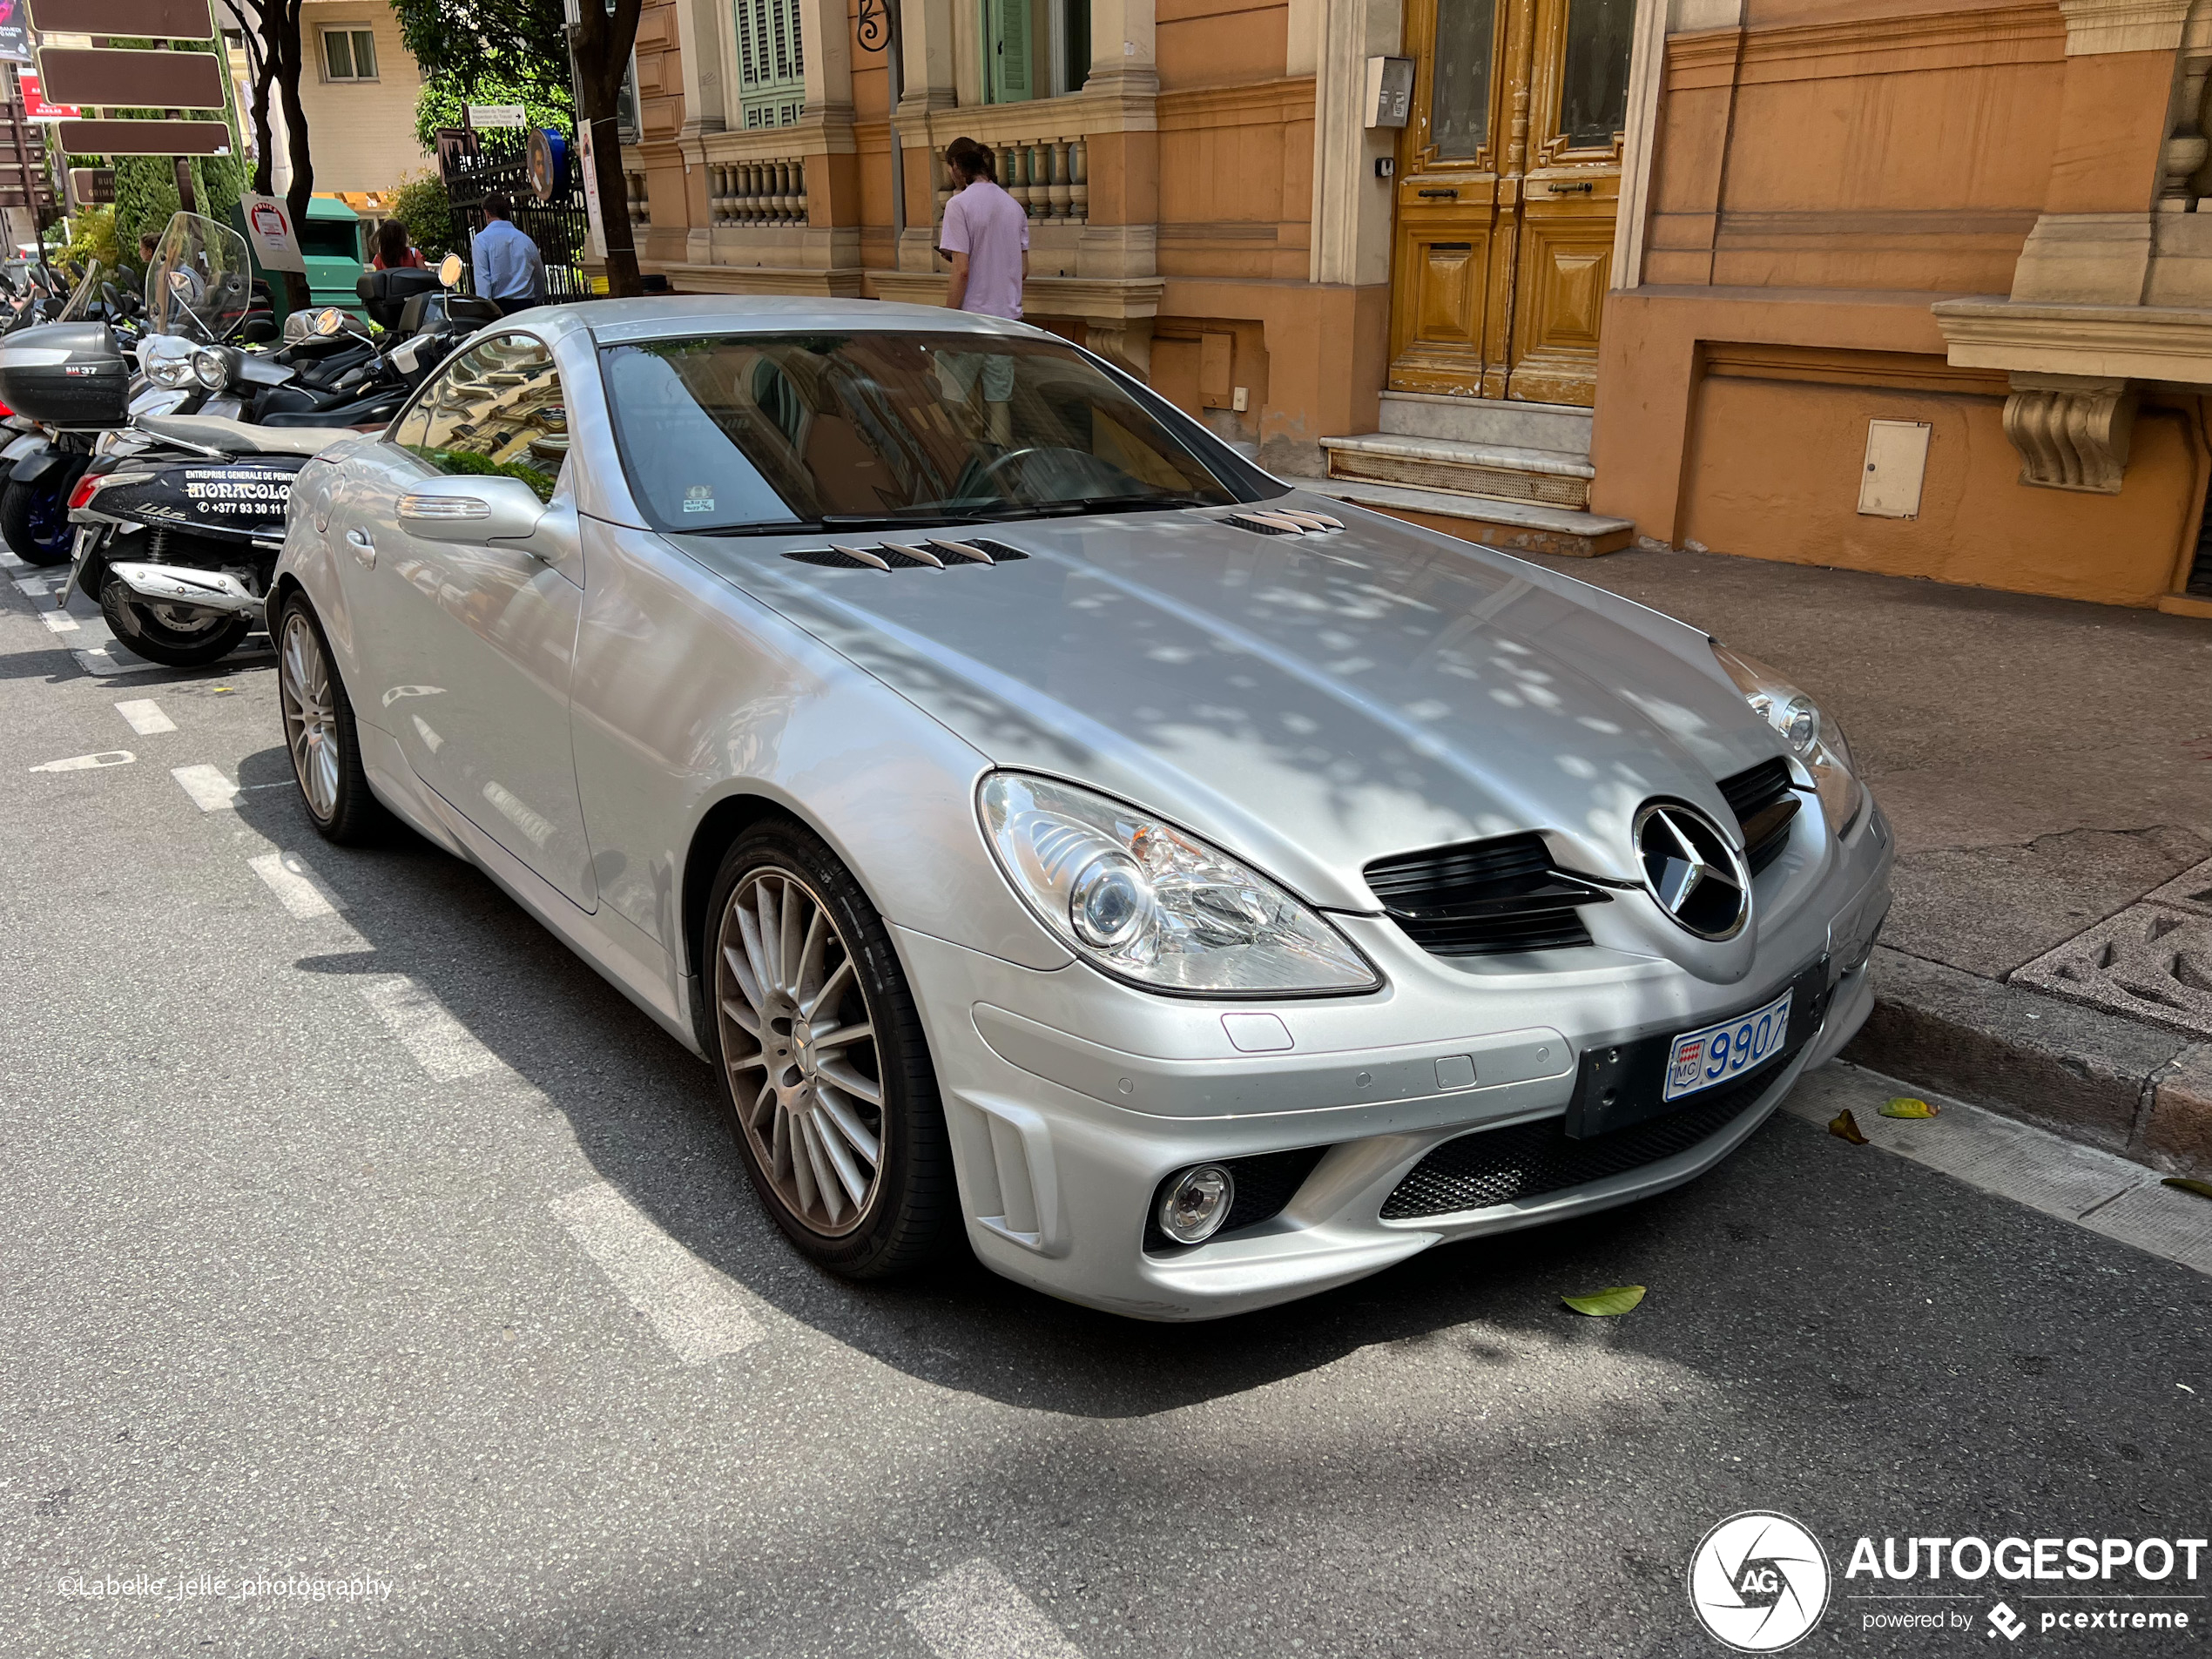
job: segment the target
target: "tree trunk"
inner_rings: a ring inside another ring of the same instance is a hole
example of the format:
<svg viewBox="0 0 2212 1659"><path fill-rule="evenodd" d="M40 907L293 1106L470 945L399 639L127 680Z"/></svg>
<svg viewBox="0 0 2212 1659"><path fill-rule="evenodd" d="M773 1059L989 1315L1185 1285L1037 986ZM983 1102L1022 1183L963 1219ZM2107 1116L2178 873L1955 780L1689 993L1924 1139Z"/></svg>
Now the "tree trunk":
<svg viewBox="0 0 2212 1659"><path fill-rule="evenodd" d="M643 292L628 209L617 116L620 91L634 44L639 13L639 0L615 0L610 9L600 0L580 0L573 44L580 108L577 114L579 130L589 125L604 239L609 293L613 297L634 297Z"/></svg>
<svg viewBox="0 0 2212 1659"><path fill-rule="evenodd" d="M303 64L303 33L300 23L301 0L264 0L279 22L278 82L285 119L291 176L286 200L296 239L304 244L304 230L313 194L314 175L307 122L300 91ZM305 309L313 302L305 273L287 272L285 275L288 305L292 309Z"/></svg>

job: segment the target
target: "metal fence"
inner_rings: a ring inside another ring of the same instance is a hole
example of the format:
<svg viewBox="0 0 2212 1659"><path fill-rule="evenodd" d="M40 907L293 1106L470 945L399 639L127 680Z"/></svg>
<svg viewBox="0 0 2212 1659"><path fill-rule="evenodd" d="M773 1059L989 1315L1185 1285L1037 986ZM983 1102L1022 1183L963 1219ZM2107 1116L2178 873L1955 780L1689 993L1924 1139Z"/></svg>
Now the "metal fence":
<svg viewBox="0 0 2212 1659"><path fill-rule="evenodd" d="M583 265L589 240L579 150L573 143L566 147L564 175L547 199L539 200L530 178L527 129L441 129L436 135L440 171L451 206L453 247L466 252L471 233L482 226L481 208L486 196L503 191L514 203L513 222L536 243L544 265L549 302L592 299L593 288Z"/></svg>

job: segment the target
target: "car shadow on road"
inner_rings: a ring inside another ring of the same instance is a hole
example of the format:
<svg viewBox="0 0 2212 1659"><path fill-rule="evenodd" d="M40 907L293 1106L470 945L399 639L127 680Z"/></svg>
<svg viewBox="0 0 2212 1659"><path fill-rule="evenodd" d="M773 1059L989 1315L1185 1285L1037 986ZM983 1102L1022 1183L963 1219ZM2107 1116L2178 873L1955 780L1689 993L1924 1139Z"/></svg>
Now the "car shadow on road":
<svg viewBox="0 0 2212 1659"><path fill-rule="evenodd" d="M2047 1353L2052 1318L2096 1316L2086 1295L2069 1313L1986 1249L1992 1205L2029 1254L2054 1223L1961 1188L1901 1237L1885 1218L1925 1204L1904 1193L1938 1177L1784 1119L1768 1124L1722 1169L1671 1194L1576 1221L1440 1248L1358 1284L1263 1312L1201 1325L1145 1324L1061 1303L988 1273L963 1251L922 1281L856 1285L815 1271L798 1258L759 1208L708 1069L565 948L483 874L401 830L369 849L338 849L319 842L293 788L285 752L273 746L240 763L239 818L276 845L306 853L369 949L301 958L309 974L410 975L566 1121L589 1163L668 1235L776 1311L913 1378L1035 1411L1094 1420L1139 1417L1258 1389L1379 1345L1438 1346L1478 1379L1562 1345L1608 1349L1788 1393L1791 1410L1847 1411L1903 1386L1956 1386L1959 1356L1946 1335L1963 1300L1976 1328L2020 1332L1977 1351L1971 1368L2017 1388L2007 1352ZM1589 1319L1565 1309L1559 1296L1627 1282L1649 1285L1646 1305L1627 1319ZM1946 1303L1901 1291L1925 1275Z"/></svg>

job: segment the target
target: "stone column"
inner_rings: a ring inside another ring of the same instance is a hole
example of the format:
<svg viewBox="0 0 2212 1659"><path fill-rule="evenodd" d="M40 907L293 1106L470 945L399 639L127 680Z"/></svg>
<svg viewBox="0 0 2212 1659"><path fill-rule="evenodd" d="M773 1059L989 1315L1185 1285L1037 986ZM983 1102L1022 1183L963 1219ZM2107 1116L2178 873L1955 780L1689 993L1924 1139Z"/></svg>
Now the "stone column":
<svg viewBox="0 0 2212 1659"><path fill-rule="evenodd" d="M1103 279L1152 279L1157 273L1157 224L1158 214L1157 76L1154 0L1093 0L1090 76L1083 91L1089 185L1088 219L1078 249L1078 275ZM1141 354L1149 362L1150 320L1146 320Z"/></svg>
<svg viewBox="0 0 2212 1659"><path fill-rule="evenodd" d="M1365 126L1366 64L1369 57L1398 55L1402 34L1402 0L1317 0L1318 47L1310 278L1313 282L1360 286L1389 282L1393 184L1376 175L1376 162L1394 154L1398 131Z"/></svg>
<svg viewBox="0 0 2212 1659"><path fill-rule="evenodd" d="M934 254L936 183L941 171L930 117L957 105L957 36L964 10L972 14L974 0L906 0L901 11L903 91L896 113L899 142L902 145L907 227L897 251L897 269L911 273L940 273L946 268Z"/></svg>
<svg viewBox="0 0 2212 1659"><path fill-rule="evenodd" d="M705 134L722 131L726 125L724 31L721 18L728 0L678 0L674 10L678 43L685 117L677 135L685 169L686 262L705 264L711 261L711 179L703 140Z"/></svg>

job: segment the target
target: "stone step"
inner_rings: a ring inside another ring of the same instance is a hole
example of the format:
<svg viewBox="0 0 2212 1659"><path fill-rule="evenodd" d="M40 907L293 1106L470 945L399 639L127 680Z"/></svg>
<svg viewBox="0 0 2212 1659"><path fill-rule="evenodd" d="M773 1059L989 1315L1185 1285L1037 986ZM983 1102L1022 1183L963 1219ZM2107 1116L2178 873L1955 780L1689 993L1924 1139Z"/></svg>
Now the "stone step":
<svg viewBox="0 0 2212 1659"><path fill-rule="evenodd" d="M1311 492L1381 511L1466 540L1507 550L1590 557L1622 550L1633 541L1635 528L1632 521L1529 502L1486 499L1464 494L1331 477L1283 480Z"/></svg>
<svg viewBox="0 0 2212 1659"><path fill-rule="evenodd" d="M1594 469L1586 455L1568 451L1379 433L1321 439L1330 477L1455 492L1495 499L1521 501L1578 510L1587 507Z"/></svg>
<svg viewBox="0 0 2212 1659"><path fill-rule="evenodd" d="M1590 448L1592 410L1580 407L1385 391L1381 396L1379 428L1387 435L1435 438L1472 443L1573 452L1587 457Z"/></svg>

